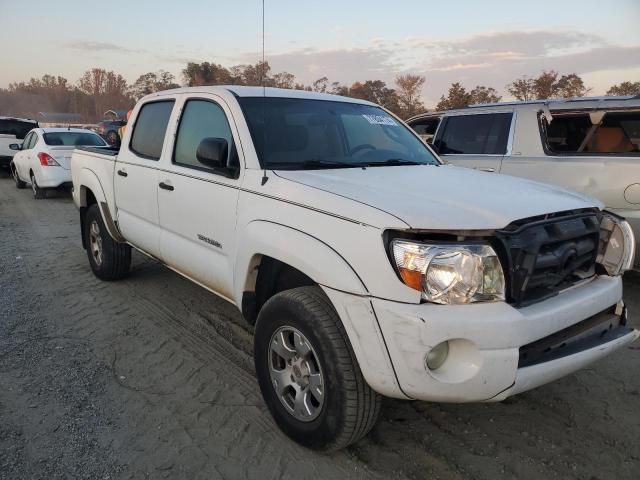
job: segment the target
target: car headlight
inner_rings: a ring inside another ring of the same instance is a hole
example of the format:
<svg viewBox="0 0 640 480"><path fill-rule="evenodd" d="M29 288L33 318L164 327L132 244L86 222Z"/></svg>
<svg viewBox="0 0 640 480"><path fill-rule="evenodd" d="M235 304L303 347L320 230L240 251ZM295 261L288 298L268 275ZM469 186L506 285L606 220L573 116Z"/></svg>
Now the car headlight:
<svg viewBox="0 0 640 480"><path fill-rule="evenodd" d="M441 304L463 304L476 302L505 300L505 282L503 270L497 255L491 246L478 244L470 244L460 245L456 244L444 245L429 244L399 239L394 239L390 245L395 263L401 278L406 285L422 292L423 298L428 301Z"/></svg>
<svg viewBox="0 0 640 480"><path fill-rule="evenodd" d="M635 240L633 232L629 224L622 218L609 212L604 212L600 226L600 242L598 255L596 261L603 266L607 273L612 276L619 275L632 268L634 259L635 249Z"/></svg>

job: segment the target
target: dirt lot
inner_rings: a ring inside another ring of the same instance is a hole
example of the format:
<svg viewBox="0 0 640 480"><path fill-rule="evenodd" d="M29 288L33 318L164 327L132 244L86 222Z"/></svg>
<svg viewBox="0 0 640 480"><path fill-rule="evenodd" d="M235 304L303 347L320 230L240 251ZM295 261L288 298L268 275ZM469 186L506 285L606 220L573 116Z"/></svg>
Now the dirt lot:
<svg viewBox="0 0 640 480"><path fill-rule="evenodd" d="M34 201L29 190L17 191L9 177L0 173L0 479L93 478L443 478L447 479L546 478L612 479L639 478L640 451L640 344L633 345L585 371L499 404L449 405L385 400L380 422L368 437L347 450L333 455L319 455L293 444L278 431L263 404L251 369L251 330L232 306L143 256L135 254L132 275L122 282L102 283L91 274L80 239L76 211L68 194L54 194L48 200ZM632 323L640 326L640 275L625 278L627 302L632 306Z"/></svg>

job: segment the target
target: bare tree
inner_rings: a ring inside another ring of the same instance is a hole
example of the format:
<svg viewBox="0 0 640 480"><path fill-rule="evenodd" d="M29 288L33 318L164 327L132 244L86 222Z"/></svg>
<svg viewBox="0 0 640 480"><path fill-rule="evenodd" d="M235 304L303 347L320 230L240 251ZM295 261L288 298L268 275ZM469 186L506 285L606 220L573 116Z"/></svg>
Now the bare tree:
<svg viewBox="0 0 640 480"><path fill-rule="evenodd" d="M606 95L617 96L631 96L640 95L640 82L632 82L626 81L619 84L613 85L606 93Z"/></svg>
<svg viewBox="0 0 640 480"><path fill-rule="evenodd" d="M510 94L519 100L526 101L538 99L581 97L589 93L591 90L585 87L584 83L581 77L574 73L563 75L559 77L559 73L553 70L543 71L538 77L532 78L523 77L506 86Z"/></svg>
<svg viewBox="0 0 640 480"><path fill-rule="evenodd" d="M425 76L406 74L397 76L395 80L397 88L397 100L399 107L399 112L402 118L408 118L424 110L424 106L421 100L421 90L425 83Z"/></svg>
<svg viewBox="0 0 640 480"><path fill-rule="evenodd" d="M130 94L136 99L155 92L180 87L175 81L174 77L171 73L161 70L157 72L149 72L139 76L130 89Z"/></svg>
<svg viewBox="0 0 640 480"><path fill-rule="evenodd" d="M481 104L496 103L500 101L502 97L498 95L498 92L494 88L490 87L481 86L477 86L469 92L469 104Z"/></svg>

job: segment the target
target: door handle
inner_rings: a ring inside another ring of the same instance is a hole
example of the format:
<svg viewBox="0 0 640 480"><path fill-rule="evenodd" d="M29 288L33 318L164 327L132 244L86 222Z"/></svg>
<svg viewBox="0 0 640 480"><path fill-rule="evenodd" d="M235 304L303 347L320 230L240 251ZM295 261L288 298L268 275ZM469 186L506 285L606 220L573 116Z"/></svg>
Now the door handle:
<svg viewBox="0 0 640 480"><path fill-rule="evenodd" d="M125 177L129 176L128 175L125 171L121 170L117 170L117 174L120 176Z"/></svg>
<svg viewBox="0 0 640 480"><path fill-rule="evenodd" d="M478 169L485 172L489 172L491 173L495 172L495 168L491 168L489 167L487 168L480 168Z"/></svg>
<svg viewBox="0 0 640 480"><path fill-rule="evenodd" d="M159 185L160 188L170 191L173 191L174 189L175 188L171 185L163 182L160 182Z"/></svg>

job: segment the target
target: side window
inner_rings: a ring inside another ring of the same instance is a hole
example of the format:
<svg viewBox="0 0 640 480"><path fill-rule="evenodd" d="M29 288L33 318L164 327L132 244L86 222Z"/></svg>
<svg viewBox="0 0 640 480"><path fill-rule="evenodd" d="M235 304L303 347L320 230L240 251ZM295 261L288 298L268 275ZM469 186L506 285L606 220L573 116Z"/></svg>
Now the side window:
<svg viewBox="0 0 640 480"><path fill-rule="evenodd" d="M410 125L411 127L425 142L430 143L432 142L439 124L440 122L440 117L436 117L434 118L428 118L414 121Z"/></svg>
<svg viewBox="0 0 640 480"><path fill-rule="evenodd" d="M161 155L163 144L168 123L174 104L174 100L168 101L160 101L147 103L143 105L137 117L130 143L130 149L138 155L151 160L158 160Z"/></svg>
<svg viewBox="0 0 640 480"><path fill-rule="evenodd" d="M513 113L497 113L495 114L480 114L445 117L442 127L435 144L440 154L483 154L502 155L506 153L512 117Z"/></svg>
<svg viewBox="0 0 640 480"><path fill-rule="evenodd" d="M543 139L546 134L546 145L551 152L558 155L582 154L586 155L605 154L631 154L640 152L640 112L611 112L605 114L600 125L593 125L588 114L555 114L550 124L541 116Z"/></svg>
<svg viewBox="0 0 640 480"><path fill-rule="evenodd" d="M24 139L22 145L22 150L26 150L29 148L29 144L31 140L32 136L32 135L30 132Z"/></svg>
<svg viewBox="0 0 640 480"><path fill-rule="evenodd" d="M33 147L37 141L37 136L35 132L32 132L28 134L23 143L23 150L27 150L33 148Z"/></svg>
<svg viewBox="0 0 640 480"><path fill-rule="evenodd" d="M196 157L196 152L201 141L207 137L221 138L225 139L229 147L229 156L233 151L233 137L225 114L221 107L212 101L202 100L188 100L183 111L178 128L174 151L173 162L178 165L211 171L215 170L199 162Z"/></svg>

